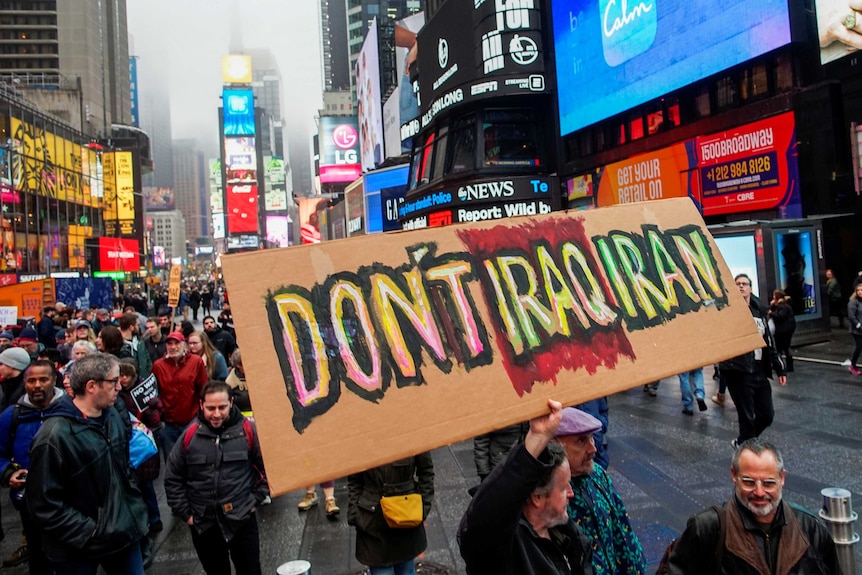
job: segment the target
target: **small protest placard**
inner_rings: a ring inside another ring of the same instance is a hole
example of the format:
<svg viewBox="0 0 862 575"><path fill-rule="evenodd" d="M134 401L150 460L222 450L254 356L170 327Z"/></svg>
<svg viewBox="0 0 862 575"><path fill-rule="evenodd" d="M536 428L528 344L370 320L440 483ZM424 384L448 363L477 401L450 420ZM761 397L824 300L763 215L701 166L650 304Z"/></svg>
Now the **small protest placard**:
<svg viewBox="0 0 862 575"><path fill-rule="evenodd" d="M18 312L18 308L15 306L0 306L0 326L8 326L17 324Z"/></svg>
<svg viewBox="0 0 862 575"><path fill-rule="evenodd" d="M158 396L158 388L156 376L152 374L130 390L131 397L136 406L139 411L144 411L148 406L150 400Z"/></svg>

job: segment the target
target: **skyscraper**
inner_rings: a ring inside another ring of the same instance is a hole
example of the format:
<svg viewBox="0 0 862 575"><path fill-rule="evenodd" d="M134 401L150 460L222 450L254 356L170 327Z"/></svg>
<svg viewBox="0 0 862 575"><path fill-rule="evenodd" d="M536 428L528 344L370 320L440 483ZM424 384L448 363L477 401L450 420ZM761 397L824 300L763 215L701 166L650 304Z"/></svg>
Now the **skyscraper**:
<svg viewBox="0 0 862 575"><path fill-rule="evenodd" d="M320 12L321 40L322 87L324 92L347 89L351 84L348 52L347 48L346 17L346 0L320 0L319 7Z"/></svg>
<svg viewBox="0 0 862 575"><path fill-rule="evenodd" d="M285 157L281 93L281 76L276 60L269 49L254 49L243 51L252 58L252 88L256 98L255 107L264 109L271 121L262 121L260 128L260 137L264 144L264 154L269 154ZM274 141L274 147L266 149L270 141Z"/></svg>
<svg viewBox="0 0 862 575"><path fill-rule="evenodd" d="M192 242L194 238L209 235L209 200L207 192L208 181L204 155L197 145L196 140L185 139L173 141L173 152L174 190L175 196L176 208L181 211L185 220L186 240Z"/></svg>
<svg viewBox="0 0 862 575"><path fill-rule="evenodd" d="M128 37L125 0L76 0L72 2L54 2L11 1L0 4L0 26L5 31L0 37L0 80L11 86L27 86L20 94L42 109L91 135L105 137L110 136L112 123L127 124L131 123Z"/></svg>

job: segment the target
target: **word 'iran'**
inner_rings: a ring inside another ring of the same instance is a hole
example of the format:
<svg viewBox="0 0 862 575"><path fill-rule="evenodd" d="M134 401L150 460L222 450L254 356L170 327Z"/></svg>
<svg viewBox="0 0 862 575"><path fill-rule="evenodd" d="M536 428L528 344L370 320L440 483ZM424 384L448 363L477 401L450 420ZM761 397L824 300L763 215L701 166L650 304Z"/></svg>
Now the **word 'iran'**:
<svg viewBox="0 0 862 575"><path fill-rule="evenodd" d="M456 232L466 251L440 254L435 242L407 247L408 262L396 268L374 263L352 272L338 272L310 288L291 284L267 295L267 314L287 391L294 411L293 425L300 432L337 402L343 386L366 401L380 402L392 381L399 387L424 384L425 357L446 375L456 366L468 371L500 361L518 394L528 392L536 381L555 381L559 371L584 369L593 374L600 365L613 370L620 357L636 359L626 332L649 329L711 304L723 309L728 297L703 228L693 225L663 231L652 225L642 226L640 233L614 231L587 239L580 219L566 219Z"/></svg>

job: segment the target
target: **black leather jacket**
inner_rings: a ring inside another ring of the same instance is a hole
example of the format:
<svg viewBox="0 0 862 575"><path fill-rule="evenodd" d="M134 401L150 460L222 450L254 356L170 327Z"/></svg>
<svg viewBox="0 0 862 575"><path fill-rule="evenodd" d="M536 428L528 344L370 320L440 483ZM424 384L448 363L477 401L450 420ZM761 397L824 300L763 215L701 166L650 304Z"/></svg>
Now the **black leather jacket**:
<svg viewBox="0 0 862 575"><path fill-rule="evenodd" d="M34 521L43 531L43 551L51 561L62 562L70 559L99 557L124 549L147 534L147 509L130 469L128 457L128 429L117 410L108 407L103 413L104 425L83 416L68 396L64 395L56 408L48 415L35 437L31 447L26 499Z"/></svg>
<svg viewBox="0 0 862 575"><path fill-rule="evenodd" d="M783 501L780 510L767 533L757 526L751 514L733 497L725 506L726 526L725 547L720 553L720 566L714 566L719 535L719 522L715 511L709 509L692 516L669 557L668 575L698 575L709 574L732 575L841 575L835 545L826 527L809 512Z"/></svg>

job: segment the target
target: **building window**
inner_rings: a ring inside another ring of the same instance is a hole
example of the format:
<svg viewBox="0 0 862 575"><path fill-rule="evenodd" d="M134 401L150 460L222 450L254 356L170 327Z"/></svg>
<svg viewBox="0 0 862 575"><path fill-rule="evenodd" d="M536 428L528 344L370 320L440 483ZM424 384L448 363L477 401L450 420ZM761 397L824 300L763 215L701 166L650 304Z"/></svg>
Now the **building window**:
<svg viewBox="0 0 862 575"><path fill-rule="evenodd" d="M739 102L739 95L736 78L730 75L722 78L717 82L716 97L716 104L717 110L721 111L736 106Z"/></svg>
<svg viewBox="0 0 862 575"><path fill-rule="evenodd" d="M541 165L535 119L532 112L527 110L507 111L491 111L485 113L483 119L484 157L483 166L503 166L512 167L537 166Z"/></svg>

